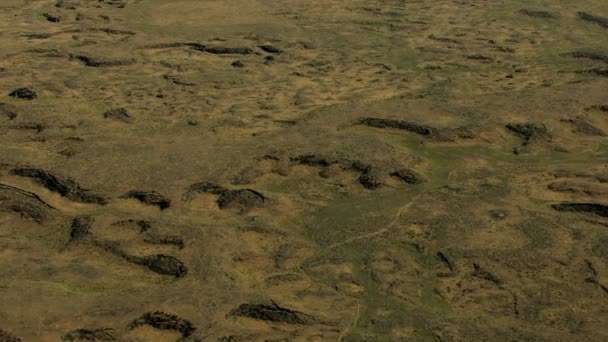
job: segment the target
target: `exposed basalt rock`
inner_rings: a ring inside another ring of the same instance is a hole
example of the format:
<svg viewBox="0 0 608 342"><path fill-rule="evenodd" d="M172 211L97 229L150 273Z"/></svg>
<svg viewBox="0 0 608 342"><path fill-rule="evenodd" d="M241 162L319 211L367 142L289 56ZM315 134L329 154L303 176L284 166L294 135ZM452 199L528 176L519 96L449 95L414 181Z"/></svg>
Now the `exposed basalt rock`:
<svg viewBox="0 0 608 342"><path fill-rule="evenodd" d="M73 219L71 226L70 239L68 243L69 244L89 238L90 232L91 227L94 222L94 218L92 216L84 215L83 216L79 216Z"/></svg>
<svg viewBox="0 0 608 342"><path fill-rule="evenodd" d="M433 134L435 130L431 127L418 124L414 122L403 121L399 120L386 119L374 118L364 118L359 121L360 125L361 124L372 127L379 128L392 128L409 131L420 135L427 136Z"/></svg>
<svg viewBox="0 0 608 342"><path fill-rule="evenodd" d="M427 181L423 176L414 171L410 169L401 169L403 170L398 170L391 173L390 175L394 177L398 178L406 183L411 184L419 184L423 183Z"/></svg>
<svg viewBox="0 0 608 342"><path fill-rule="evenodd" d="M153 272L163 275L168 275L173 276L176 278L181 278L187 274L187 267L178 259L174 257L162 254L156 254L142 257L129 256L126 260L139 265L143 266L147 268Z"/></svg>
<svg viewBox="0 0 608 342"><path fill-rule="evenodd" d="M116 108L107 111L103 114L104 118L118 120L123 122L128 123L132 122L132 118L128 112L125 108Z"/></svg>
<svg viewBox="0 0 608 342"><path fill-rule="evenodd" d="M357 123L376 128L389 128L402 130L414 133L433 140L448 142L456 140L457 138L470 139L476 135L469 129L465 127L460 127L452 129L441 129L417 123L416 122L390 119L372 118L363 118Z"/></svg>
<svg viewBox="0 0 608 342"><path fill-rule="evenodd" d="M587 119L581 116L561 120L564 122L571 123L574 127L574 132L586 135L593 136L606 136L606 133L604 131L590 123Z"/></svg>
<svg viewBox="0 0 608 342"><path fill-rule="evenodd" d="M236 68L241 68L245 67L245 65L241 60L237 60L232 63L231 62L231 66L235 67Z"/></svg>
<svg viewBox="0 0 608 342"><path fill-rule="evenodd" d="M43 15L47 21L52 22L60 22L62 18L61 15L57 14L48 13L44 13Z"/></svg>
<svg viewBox="0 0 608 342"><path fill-rule="evenodd" d="M196 194L205 193L209 193L219 195L217 201L219 208L223 209L234 208L240 209L242 211L246 211L250 209L264 205L267 197L256 191L251 189L227 189L217 184L206 182L202 182L200 183L196 183L188 187L184 196L186 200L191 200Z"/></svg>
<svg viewBox="0 0 608 342"><path fill-rule="evenodd" d="M37 93L34 91L28 88L19 88L9 93L10 98L11 97L28 100L32 100L38 97Z"/></svg>
<svg viewBox="0 0 608 342"><path fill-rule="evenodd" d="M603 196L608 195L608 187L603 186L590 182L584 182L568 180L563 181L558 181L551 183L547 186L548 189L555 192L565 192L570 193L581 194L589 196Z"/></svg>
<svg viewBox="0 0 608 342"><path fill-rule="evenodd" d="M250 208L261 206L265 203L266 198L260 193L254 190L248 189L238 189L236 190L229 190L223 191L217 201L218 204L221 209L232 208L239 208L243 210L252 209Z"/></svg>
<svg viewBox="0 0 608 342"><path fill-rule="evenodd" d="M474 268L474 272L471 274L475 277L482 279L487 280L497 285L499 285L503 282L496 275L489 271L483 268L479 265L479 264L475 263L473 264Z"/></svg>
<svg viewBox="0 0 608 342"><path fill-rule="evenodd" d="M116 242L110 241L103 241L95 240L92 244L110 253L122 258L128 262L145 267L151 271L158 274L172 276L176 278L182 278L187 274L188 270L186 266L178 259L174 257L162 254L158 254L145 256L137 256L128 254L122 250Z"/></svg>
<svg viewBox="0 0 608 342"><path fill-rule="evenodd" d="M70 55L70 59L75 59L81 61L85 66L92 67L109 67L126 66L131 65L135 63L135 59L117 59L101 57L96 57L81 55Z"/></svg>
<svg viewBox="0 0 608 342"><path fill-rule="evenodd" d="M0 184L0 210L11 212L15 213L21 217L31 219L39 223L41 223L51 217L51 211L55 209L40 198L37 194L4 184Z"/></svg>
<svg viewBox="0 0 608 342"><path fill-rule="evenodd" d="M564 202L566 203L555 204L551 206L555 210L565 212L590 213L600 216L604 217L608 217L608 206L596 203L586 203Z"/></svg>
<svg viewBox="0 0 608 342"><path fill-rule="evenodd" d="M79 185L69 178L63 179L41 169L26 167L16 168L12 170L12 174L19 176L33 178L40 184L49 190L58 193L62 196L74 201L86 203L98 204L103 205L107 204L107 200L102 196L92 193L88 190L81 188Z"/></svg>
<svg viewBox="0 0 608 342"><path fill-rule="evenodd" d="M128 219L130 220L119 221L112 224L114 226L125 226L134 225L139 228L139 232L142 233L146 232L150 229L151 229L152 225L151 221L145 220L138 220Z"/></svg>
<svg viewBox="0 0 608 342"><path fill-rule="evenodd" d="M590 69L583 70L577 71L576 72L576 73L581 74L590 74L599 76L608 77L608 69L594 68Z"/></svg>
<svg viewBox="0 0 608 342"><path fill-rule="evenodd" d="M549 19L555 19L558 17L557 16L550 12L541 10L535 10L523 9L518 12L520 13L534 18Z"/></svg>
<svg viewBox="0 0 608 342"><path fill-rule="evenodd" d="M171 201L167 198L160 194L154 191L142 191L134 190L129 192L122 196L122 198L129 199L135 199L145 204L159 207L162 210L169 208L171 205Z"/></svg>
<svg viewBox="0 0 608 342"><path fill-rule="evenodd" d="M189 186L186 190L188 197L198 194L203 193L220 194L228 189L214 183L206 182L199 182L201 183L196 183Z"/></svg>
<svg viewBox="0 0 608 342"><path fill-rule="evenodd" d="M594 15L586 12L579 12L577 13L580 19L593 23L597 24L603 27L608 28L608 18L603 17Z"/></svg>
<svg viewBox="0 0 608 342"><path fill-rule="evenodd" d="M260 45L259 48L264 51L270 53L278 54L283 53L283 50L280 49L272 45Z"/></svg>
<svg viewBox="0 0 608 342"><path fill-rule="evenodd" d="M229 316L237 316L246 317L254 319L272 322L304 325L313 323L315 320L312 316L296 311L281 307L275 303L269 304L249 304L245 303L230 312Z"/></svg>
<svg viewBox="0 0 608 342"><path fill-rule="evenodd" d="M0 103L0 114L4 115L5 116L10 120L17 118L18 114L18 112L16 108L7 104L3 103Z"/></svg>
<svg viewBox="0 0 608 342"><path fill-rule="evenodd" d="M337 161L339 160L313 154L305 154L294 157L290 158L291 162L301 165L326 167L339 162Z"/></svg>
<svg viewBox="0 0 608 342"><path fill-rule="evenodd" d="M165 313L157 310L156 312L146 313L139 318L131 322L128 327L130 329L134 329L143 326L150 326L157 329L164 330L170 330L179 332L184 337L188 337L192 335L197 328L190 322L177 316L177 315Z"/></svg>
<svg viewBox="0 0 608 342"><path fill-rule="evenodd" d="M546 126L544 124L528 122L529 123L510 123L505 126L508 130L524 139L524 146L533 141L547 141L551 139L551 137Z"/></svg>
<svg viewBox="0 0 608 342"><path fill-rule="evenodd" d="M78 329L65 334L62 338L63 341L116 341L114 330L110 328L102 328L98 329Z"/></svg>
<svg viewBox="0 0 608 342"><path fill-rule="evenodd" d="M591 108L596 110L604 112L608 112L608 105L594 105L596 106L592 106Z"/></svg>
<svg viewBox="0 0 608 342"><path fill-rule="evenodd" d="M564 54L562 55L565 57L570 57L580 59L588 59L605 62L608 63L608 54L597 51L583 50L579 50L581 51L576 51Z"/></svg>
<svg viewBox="0 0 608 342"><path fill-rule="evenodd" d="M247 47L204 47L201 51L214 54L237 54L246 55L251 54L254 52L251 48ZM194 48L198 50L200 49Z"/></svg>
<svg viewBox="0 0 608 342"><path fill-rule="evenodd" d="M0 330L0 342L22 342L22 339L8 332L1 329Z"/></svg>
<svg viewBox="0 0 608 342"><path fill-rule="evenodd" d="M171 245L175 246L180 249L184 249L184 243L183 239L177 236L171 235L166 235L162 236L151 236L144 238L145 243L160 245Z"/></svg>

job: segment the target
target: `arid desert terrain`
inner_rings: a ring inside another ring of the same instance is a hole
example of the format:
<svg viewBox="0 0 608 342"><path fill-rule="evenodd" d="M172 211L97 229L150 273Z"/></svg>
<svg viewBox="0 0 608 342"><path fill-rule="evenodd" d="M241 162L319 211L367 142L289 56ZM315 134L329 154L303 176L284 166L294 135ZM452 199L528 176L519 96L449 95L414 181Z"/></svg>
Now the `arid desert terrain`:
<svg viewBox="0 0 608 342"><path fill-rule="evenodd" d="M608 1L600 0L0 0L0 342L65 341L608 341Z"/></svg>

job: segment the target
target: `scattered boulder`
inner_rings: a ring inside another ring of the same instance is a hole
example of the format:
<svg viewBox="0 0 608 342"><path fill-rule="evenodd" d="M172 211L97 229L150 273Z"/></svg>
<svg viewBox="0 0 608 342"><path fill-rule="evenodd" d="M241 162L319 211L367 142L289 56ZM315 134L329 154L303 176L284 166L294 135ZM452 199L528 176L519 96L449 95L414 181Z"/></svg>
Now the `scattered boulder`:
<svg viewBox="0 0 608 342"><path fill-rule="evenodd" d="M165 312L157 311L156 312L146 313L139 318L131 322L128 327L130 329L134 329L146 325L161 330L170 330L179 332L184 338L189 337L197 329L192 323L173 314L163 313Z"/></svg>
<svg viewBox="0 0 608 342"><path fill-rule="evenodd" d="M9 96L12 97L27 100L32 100L38 97L37 93L34 91L28 88L18 88L10 93Z"/></svg>
<svg viewBox="0 0 608 342"><path fill-rule="evenodd" d="M169 208L171 205L171 201L167 198L160 194L154 191L142 191L134 190L130 191L121 197L125 199L135 199L145 204L159 207L162 210Z"/></svg>
<svg viewBox="0 0 608 342"><path fill-rule="evenodd" d="M268 304L249 304L245 303L230 312L229 316L237 316L246 317L258 320L281 323L304 325L313 323L315 320L312 316L296 311L281 307L275 303Z"/></svg>

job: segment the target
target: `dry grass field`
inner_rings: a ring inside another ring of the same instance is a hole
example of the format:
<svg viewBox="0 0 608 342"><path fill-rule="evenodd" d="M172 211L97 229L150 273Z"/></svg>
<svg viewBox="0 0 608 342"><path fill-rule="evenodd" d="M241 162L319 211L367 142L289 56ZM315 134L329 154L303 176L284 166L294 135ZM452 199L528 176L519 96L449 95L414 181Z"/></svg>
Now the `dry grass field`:
<svg viewBox="0 0 608 342"><path fill-rule="evenodd" d="M608 341L608 2L599 0L60 0L0 0L0 341L532 341Z"/></svg>

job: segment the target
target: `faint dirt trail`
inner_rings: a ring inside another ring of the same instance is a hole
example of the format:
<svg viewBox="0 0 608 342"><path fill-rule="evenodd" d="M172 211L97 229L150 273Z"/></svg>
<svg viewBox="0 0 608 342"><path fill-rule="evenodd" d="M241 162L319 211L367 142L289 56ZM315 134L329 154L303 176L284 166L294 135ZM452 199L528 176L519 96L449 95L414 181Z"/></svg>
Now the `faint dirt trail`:
<svg viewBox="0 0 608 342"><path fill-rule="evenodd" d="M302 266L307 260L311 259L338 247L351 243L355 241L367 239L382 235L384 234L397 225L401 217L416 201L422 194L418 194L397 210L392 221L384 227L376 231L361 235L355 236L345 240L330 245L324 249L305 259L298 263L297 268L299 272L309 283L324 287L330 287L340 295L354 301L356 305L353 321L340 333L337 340L342 341L356 326L360 318L362 304L358 298L343 292L338 288L315 280L306 272Z"/></svg>

